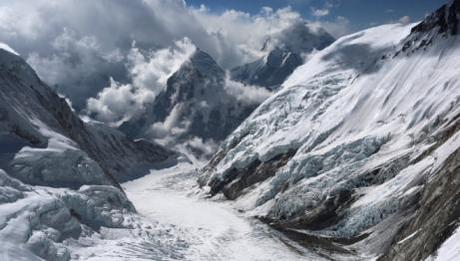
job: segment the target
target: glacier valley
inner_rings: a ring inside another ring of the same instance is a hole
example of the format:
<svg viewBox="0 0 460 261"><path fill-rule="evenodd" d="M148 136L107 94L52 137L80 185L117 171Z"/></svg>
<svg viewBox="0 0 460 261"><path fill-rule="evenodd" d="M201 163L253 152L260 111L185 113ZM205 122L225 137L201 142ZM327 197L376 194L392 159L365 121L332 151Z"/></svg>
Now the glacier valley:
<svg viewBox="0 0 460 261"><path fill-rule="evenodd" d="M180 54L180 63L172 64L160 90L142 89L110 78L110 85L89 102L95 111L76 111L69 100L43 81L23 56L6 44L0 43L0 261L66 261L75 260L106 261L142 260L175 261L256 261L298 260L379 261L460 261L460 0L451 0L418 22L397 22L372 27L334 39L326 30L301 20L267 36L256 60L225 70L212 56L187 40L178 43L187 50ZM116 102L132 96L116 116L105 102ZM170 58L178 53L164 48L159 54ZM137 48L137 56L147 60Z"/></svg>

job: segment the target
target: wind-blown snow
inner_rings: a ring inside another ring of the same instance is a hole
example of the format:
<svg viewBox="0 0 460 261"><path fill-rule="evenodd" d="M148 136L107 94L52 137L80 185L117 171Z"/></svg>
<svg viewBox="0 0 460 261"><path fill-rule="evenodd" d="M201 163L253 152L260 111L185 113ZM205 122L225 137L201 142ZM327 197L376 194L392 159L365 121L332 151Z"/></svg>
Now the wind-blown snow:
<svg viewBox="0 0 460 261"><path fill-rule="evenodd" d="M2 49L9 52L19 56L19 54L13 49L8 45L4 43L1 43L0 41L0 49Z"/></svg>
<svg viewBox="0 0 460 261"><path fill-rule="evenodd" d="M340 237L352 237L364 232L407 206L422 184L439 162L460 147L455 137L421 161L414 160L433 146L437 139L433 138L458 111L457 107L460 101L460 77L457 70L460 57L459 39L455 38L438 38L436 44L418 52L400 52L402 40L410 34L413 25L391 24L368 29L339 39L329 47L312 55L307 63L296 70L283 85L283 89L260 106L225 142L200 179L201 183L230 190L247 170L252 168L256 161L267 162L280 156L295 153L282 168L274 170L273 176L244 192L237 203L249 210L279 220L293 220L305 216L315 218L314 214L351 196L355 202L344 210L341 220L318 233Z"/></svg>

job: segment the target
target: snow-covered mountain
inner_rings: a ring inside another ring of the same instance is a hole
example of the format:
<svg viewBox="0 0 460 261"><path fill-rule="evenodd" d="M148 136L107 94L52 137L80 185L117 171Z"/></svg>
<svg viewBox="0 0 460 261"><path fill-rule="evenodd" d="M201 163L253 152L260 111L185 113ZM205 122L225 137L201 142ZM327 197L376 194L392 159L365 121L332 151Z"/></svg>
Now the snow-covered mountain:
<svg viewBox="0 0 460 261"><path fill-rule="evenodd" d="M211 56L198 48L192 56L168 79L165 89L157 95L154 101L146 105L144 111L135 115L118 128L132 138L145 138L152 139L166 146L172 146L194 157L207 159L215 152L219 144L223 140L245 120L258 105L272 94L271 91L277 88L293 71L297 67L303 63L303 55L317 49L322 49L335 40L322 28L314 28L303 23L296 23L266 41L264 48L268 55L253 63L235 69L230 72L230 76L217 64Z"/></svg>
<svg viewBox="0 0 460 261"><path fill-rule="evenodd" d="M253 85L262 86L270 90L274 90L278 88L296 68L304 63L304 55L308 55L315 50L321 50L330 45L335 39L322 28L314 28L310 25L299 22L292 25L265 42L262 51L269 52L265 56L255 61L232 69L231 74L232 79L246 84Z"/></svg>
<svg viewBox="0 0 460 261"><path fill-rule="evenodd" d="M174 163L177 157L176 153L155 144L141 140L132 141L120 132L96 123L84 123L71 109L65 100L56 94L38 78L36 74L28 64L8 47L0 45L0 117L0 236L2 243L0 247L0 260L69 260L71 244L67 240L80 237L89 237L101 228L125 228L134 224L140 219L135 213L135 209L121 190L118 182L134 178L145 173L145 168ZM87 238L88 245L92 241Z"/></svg>
<svg viewBox="0 0 460 261"><path fill-rule="evenodd" d="M339 39L330 46L314 55L285 81L281 90L262 104L225 142L203 170L199 182L212 195L223 193L227 199L236 200L235 206L265 221L306 245L324 253L350 256L354 259L379 257L379 260L423 260L429 257L434 259L441 244L454 233L460 221L459 209L460 127L460 39L458 35L460 0L452 0L417 25L390 24L368 29ZM452 250L452 240L448 241L440 257Z"/></svg>
<svg viewBox="0 0 460 261"><path fill-rule="evenodd" d="M219 142L227 137L260 103L259 99L251 100L249 93L246 98L244 93L250 91L227 80L225 72L207 53L199 49L168 79L166 88L156 97L154 102L146 106L145 112L134 117L120 126L121 130L133 137L143 137L152 138L161 142L166 145L179 145L199 156L212 153ZM265 89L260 91L266 93Z"/></svg>
<svg viewBox="0 0 460 261"><path fill-rule="evenodd" d="M87 165L109 179L121 181L136 177L136 171L148 165L163 163L174 158L174 153L158 145L141 140L132 141L120 132L106 127L97 123L84 123L71 109L65 100L57 95L37 77L34 71L18 56L0 49L0 72L2 85L0 91L0 128L2 139L18 146L8 146L9 151L14 147L19 151L10 151L10 158L4 156L4 161L13 160L11 164L3 162L8 170L12 170L24 181L28 183L51 185L50 181L59 186L66 184L79 187L80 183L89 184L81 179L85 168L80 169L80 165ZM53 173L47 168L53 168L59 165L60 173Z"/></svg>

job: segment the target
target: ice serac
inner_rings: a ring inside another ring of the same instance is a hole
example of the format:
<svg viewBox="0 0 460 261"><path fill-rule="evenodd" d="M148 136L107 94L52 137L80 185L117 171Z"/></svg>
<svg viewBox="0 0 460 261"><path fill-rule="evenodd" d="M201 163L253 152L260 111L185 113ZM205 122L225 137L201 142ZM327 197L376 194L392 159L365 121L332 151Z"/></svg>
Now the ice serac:
<svg viewBox="0 0 460 261"><path fill-rule="evenodd" d="M120 129L132 137L147 137L152 138L170 146L182 145L198 155L211 153L204 148L208 144L216 144L225 138L256 108L259 103L247 102L240 99L228 91L225 71L206 53L199 49L181 67L181 68L168 79L166 88L158 95L153 103L147 105L145 111L121 125ZM199 142L202 146L197 145Z"/></svg>
<svg viewBox="0 0 460 261"><path fill-rule="evenodd" d="M133 141L120 132L96 123L84 123L71 109L64 98L61 98L40 80L30 66L20 56L0 49L0 141L8 143L1 149L13 151L2 151L1 166L26 183L40 185L78 187L85 184L115 184L119 181L130 179L142 174L140 170L148 165L161 164L173 159L176 154L156 144L141 140Z"/></svg>
<svg viewBox="0 0 460 261"><path fill-rule="evenodd" d="M321 50L330 45L335 39L322 28L313 28L309 25L302 22L299 22L292 25L278 34L272 39L268 39L263 47L263 51L268 51L267 55L258 60L235 68L231 70L231 75L234 80L242 82L246 84L253 85L262 86L270 90L274 90L278 88L296 68L303 64L304 60L303 56L309 54L315 50Z"/></svg>
<svg viewBox="0 0 460 261"><path fill-rule="evenodd" d="M224 142L219 151L202 171L199 183L213 195L223 193L227 198L236 200L236 206L266 221L304 243L320 241L323 248L346 254L354 253L359 258L376 258L383 260L423 260L430 256L436 257L436 251L457 229L460 219L459 185L460 121L460 76L458 72L460 57L460 39L457 31L460 0L450 2L420 23L409 25L393 24L376 27L340 38L330 46L314 55L288 78L279 92L265 102Z"/></svg>
<svg viewBox="0 0 460 261"><path fill-rule="evenodd" d="M47 260L66 261L71 260L71 252L67 241L93 234L102 227L111 228L123 228L128 224L127 220L135 218L135 212L134 208L122 191L112 186L86 186L76 191L30 186L10 177L7 173L0 169L0 238L2 242L0 249L1 260Z"/></svg>

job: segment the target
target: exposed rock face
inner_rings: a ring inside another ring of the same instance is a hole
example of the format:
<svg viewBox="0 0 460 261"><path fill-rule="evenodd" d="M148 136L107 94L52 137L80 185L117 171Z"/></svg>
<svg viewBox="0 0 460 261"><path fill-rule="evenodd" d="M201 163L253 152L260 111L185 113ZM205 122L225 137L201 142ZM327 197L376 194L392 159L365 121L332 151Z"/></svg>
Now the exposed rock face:
<svg viewBox="0 0 460 261"><path fill-rule="evenodd" d="M79 187L84 184L117 184L116 180L121 181L129 179L145 173L138 172L142 167L162 163L173 159L176 154L156 144L143 141L132 141L120 132L95 123L84 123L71 109L65 100L57 95L42 82L31 68L19 56L0 49L0 135L5 136L9 135L6 140L22 145L16 149L20 150L25 144L32 148L23 149L15 158L12 169L9 162L3 162L2 168L8 169L13 174L18 173L17 177L30 184ZM61 170L61 175L51 172L52 168ZM12 151L8 153L12 155L20 151Z"/></svg>
<svg viewBox="0 0 460 261"><path fill-rule="evenodd" d="M288 152L288 153L277 156L269 161L263 162L256 160L246 167L242 169L235 168L231 169L224 180L218 179L214 179L209 182L211 189L210 194L214 195L221 192L229 199L233 200L241 196L245 189L253 185L266 180L274 175L280 168L284 166L295 153L296 152ZM210 172L211 163L207 167ZM201 183L206 181L200 180Z"/></svg>
<svg viewBox="0 0 460 261"><path fill-rule="evenodd" d="M436 39L440 37L446 38L450 36L454 36L458 34L460 11L460 1L456 0L451 0L449 3L443 6L427 17L420 23L411 29L411 35L405 40L402 46L402 52L411 52L431 46Z"/></svg>
<svg viewBox="0 0 460 261"><path fill-rule="evenodd" d="M457 36L458 16L458 1L452 1L417 26L389 25L369 29L340 39L330 46L314 55L283 84L283 89L265 102L224 142L219 151L202 171L199 183L213 195L220 193L235 201L236 206L251 213L310 247L316 247L312 242L323 242L321 247L338 253L355 255L356 260L378 257L382 260L422 260L434 254L439 247L457 228L460 216L458 199L459 189L458 171L460 143L459 124L460 80L458 72L460 57L460 41ZM423 39L429 39L431 44L418 48Z"/></svg>
<svg viewBox="0 0 460 261"><path fill-rule="evenodd" d="M460 150L456 150L447 160L430 178L421 192L419 198L413 208L413 212L405 220L393 241L392 246L388 251L380 260L424 260L436 251L446 239L448 239L460 224L460 204L459 200L460 194L460 178L458 174L460 170Z"/></svg>
<svg viewBox="0 0 460 261"><path fill-rule="evenodd" d="M441 34L446 33L450 35L454 35L458 34L459 19L458 15L460 12L460 1L456 0L451 0L449 3L443 6L426 18L420 23L412 29L412 33L418 33L422 34L431 33L431 31L437 29L437 33Z"/></svg>
<svg viewBox="0 0 460 261"><path fill-rule="evenodd" d="M313 29L303 23L297 23L283 31L273 39L268 39L263 49L268 49L269 53L264 57L256 61L235 68L231 70L231 76L234 80L242 82L246 84L261 86L271 90L276 90L287 78L298 67L304 63L303 55L311 53L314 50L322 50L336 40L322 29Z"/></svg>

